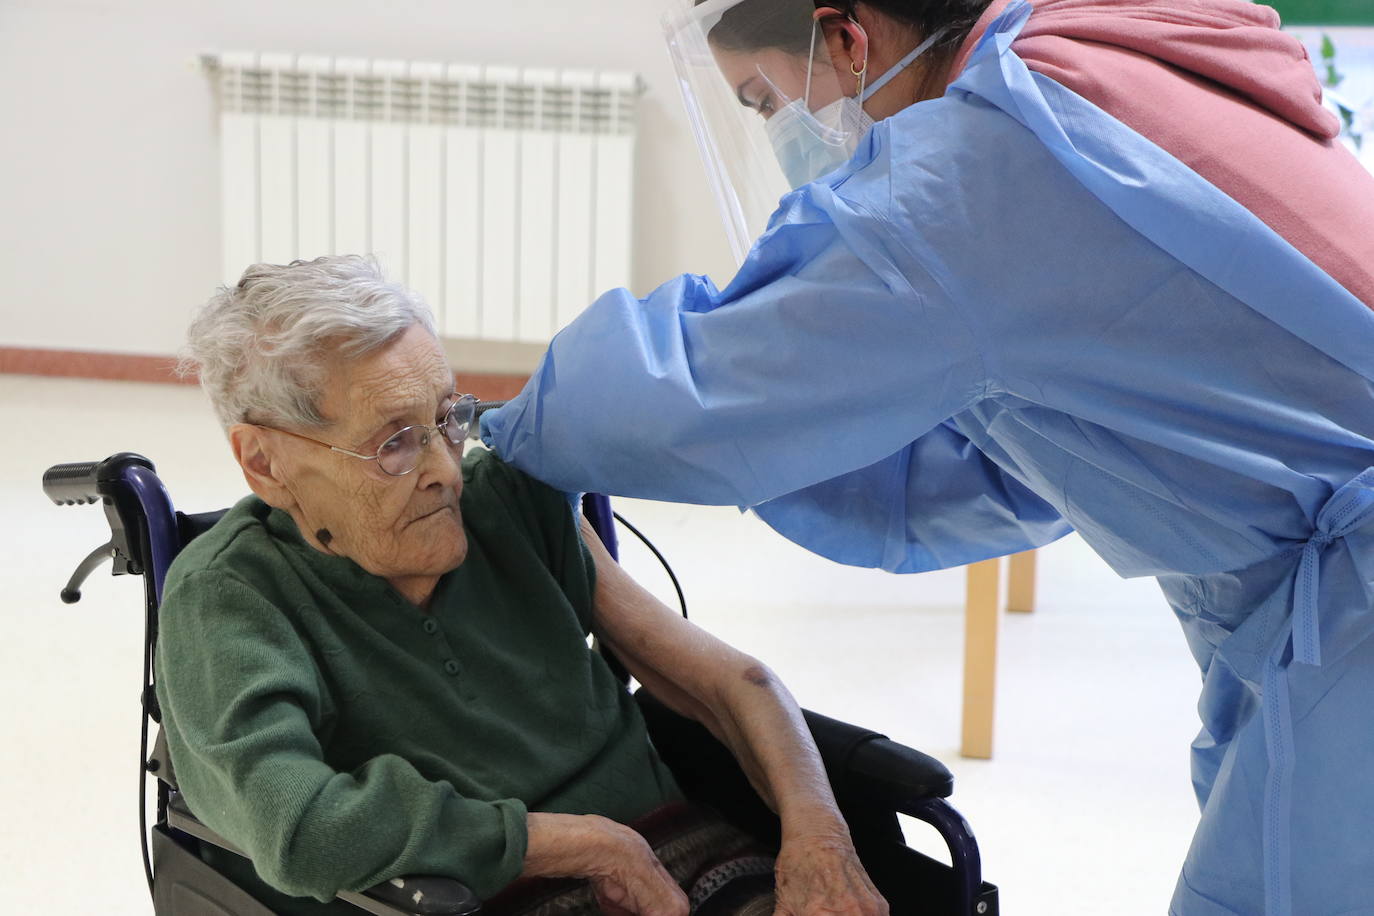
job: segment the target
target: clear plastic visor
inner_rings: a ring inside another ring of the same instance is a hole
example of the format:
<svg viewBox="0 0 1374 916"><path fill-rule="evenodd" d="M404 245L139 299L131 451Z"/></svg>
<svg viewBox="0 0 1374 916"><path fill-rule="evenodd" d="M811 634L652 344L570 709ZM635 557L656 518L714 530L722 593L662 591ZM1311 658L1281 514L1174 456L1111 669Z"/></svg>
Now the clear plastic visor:
<svg viewBox="0 0 1374 916"><path fill-rule="evenodd" d="M814 0L677 0L677 7L664 19L667 39L686 107L737 261L742 261L754 239L763 232L782 195L794 187L827 173L848 159L868 125L859 101L867 73L839 50L856 38L867 41L857 24L834 13L818 15Z"/></svg>

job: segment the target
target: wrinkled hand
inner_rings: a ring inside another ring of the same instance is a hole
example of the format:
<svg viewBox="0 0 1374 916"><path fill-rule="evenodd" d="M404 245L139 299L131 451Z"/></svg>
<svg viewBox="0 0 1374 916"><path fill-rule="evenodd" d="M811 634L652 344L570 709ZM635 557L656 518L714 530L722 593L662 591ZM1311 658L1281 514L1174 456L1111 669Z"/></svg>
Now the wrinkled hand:
<svg viewBox="0 0 1374 916"><path fill-rule="evenodd" d="M888 904L875 888L859 860L848 836L823 834L807 836L784 842L776 866L777 887L775 916L889 916Z"/></svg>
<svg viewBox="0 0 1374 916"><path fill-rule="evenodd" d="M524 875L587 878L605 916L686 916L689 912L688 898L664 867L642 836L630 828L604 817L589 815L530 814L528 818L530 845L526 858Z"/></svg>
<svg viewBox="0 0 1374 916"><path fill-rule="evenodd" d="M688 898L664 867L644 838L633 830L611 820L598 818L605 823L599 826L607 832L606 841L613 852L589 870L588 877L598 902L606 916L687 916L689 911Z"/></svg>

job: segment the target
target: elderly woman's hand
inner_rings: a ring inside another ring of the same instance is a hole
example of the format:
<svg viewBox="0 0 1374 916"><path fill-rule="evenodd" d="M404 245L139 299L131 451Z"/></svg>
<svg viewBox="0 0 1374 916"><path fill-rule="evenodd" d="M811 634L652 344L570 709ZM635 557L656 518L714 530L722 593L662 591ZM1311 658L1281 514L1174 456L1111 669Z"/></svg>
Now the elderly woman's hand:
<svg viewBox="0 0 1374 916"><path fill-rule="evenodd" d="M687 897L664 867L642 836L630 828L601 816L529 813L527 819L529 837L523 877L579 877L589 881L602 911L609 916L687 916L689 909Z"/></svg>
<svg viewBox="0 0 1374 916"><path fill-rule="evenodd" d="M776 864L777 887L775 916L888 916L888 904L875 888L859 860L847 832L821 832L785 839Z"/></svg>

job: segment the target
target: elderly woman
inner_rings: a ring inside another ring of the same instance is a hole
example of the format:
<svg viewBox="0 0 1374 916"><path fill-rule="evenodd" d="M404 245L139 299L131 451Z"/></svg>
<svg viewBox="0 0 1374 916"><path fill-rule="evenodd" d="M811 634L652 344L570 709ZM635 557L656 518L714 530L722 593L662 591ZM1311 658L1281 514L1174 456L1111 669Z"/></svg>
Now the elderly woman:
<svg viewBox="0 0 1374 916"><path fill-rule="evenodd" d="M639 833L623 825L681 800L673 778L655 755L636 707L585 638L594 632L668 705L703 722L728 745L782 820L782 845L776 861L777 913L886 913L856 856L795 702L766 667L688 624L637 586L575 520L565 496L505 465L488 451L462 457L475 400L459 393L425 305L360 257L336 257L282 266L258 264L208 302L190 330L189 351L253 493L182 553L168 575L156 661L166 737L180 786L193 811L252 858L217 861L280 912L316 912L339 890L358 890L406 873L453 876L489 898L521 877L584 877L588 911L663 915L688 913L687 897Z"/></svg>

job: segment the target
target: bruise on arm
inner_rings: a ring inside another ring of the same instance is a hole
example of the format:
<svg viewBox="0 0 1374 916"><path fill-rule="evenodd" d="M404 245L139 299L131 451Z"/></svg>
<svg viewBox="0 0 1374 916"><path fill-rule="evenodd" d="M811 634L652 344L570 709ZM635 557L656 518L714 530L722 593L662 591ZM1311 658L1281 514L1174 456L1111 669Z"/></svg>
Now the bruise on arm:
<svg viewBox="0 0 1374 916"><path fill-rule="evenodd" d="M774 681L770 671L761 665L755 664L747 668L742 675L743 679L751 684L760 687L769 687L773 685Z"/></svg>

